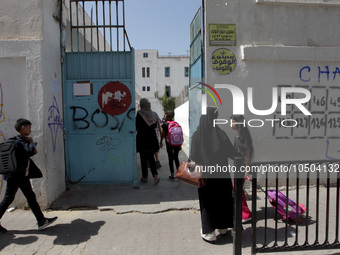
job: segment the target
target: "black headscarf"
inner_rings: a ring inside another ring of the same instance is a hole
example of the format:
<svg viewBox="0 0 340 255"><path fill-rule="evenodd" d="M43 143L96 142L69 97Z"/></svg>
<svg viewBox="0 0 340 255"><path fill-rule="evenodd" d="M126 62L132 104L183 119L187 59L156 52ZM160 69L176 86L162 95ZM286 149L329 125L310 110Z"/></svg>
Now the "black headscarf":
<svg viewBox="0 0 340 255"><path fill-rule="evenodd" d="M217 164L222 165L228 165L228 158L232 158L236 155L232 144L225 132L217 126L213 127L213 120L218 118L218 111L216 107L207 107L207 114L201 116L199 125L192 137L190 156L193 161L200 165L213 165Z"/></svg>

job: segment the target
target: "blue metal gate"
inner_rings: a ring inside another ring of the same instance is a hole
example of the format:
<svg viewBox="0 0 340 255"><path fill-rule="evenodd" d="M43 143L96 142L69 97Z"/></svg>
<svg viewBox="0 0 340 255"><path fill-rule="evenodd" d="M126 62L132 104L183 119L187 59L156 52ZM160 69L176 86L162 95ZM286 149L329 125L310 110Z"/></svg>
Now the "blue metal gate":
<svg viewBox="0 0 340 255"><path fill-rule="evenodd" d="M190 140L192 135L196 130L198 126L201 114L202 96L202 90L196 88L203 86L198 83L202 82L204 76L203 71L203 62L202 39L202 12L200 8L196 14L190 26L190 64L189 87L189 120Z"/></svg>
<svg viewBox="0 0 340 255"><path fill-rule="evenodd" d="M137 185L135 137L135 109L134 52L129 43L124 24L124 1L87 1L71 0L69 12L70 25L66 29L66 44L63 48L63 89L65 140L67 178L69 183L132 183Z"/></svg>

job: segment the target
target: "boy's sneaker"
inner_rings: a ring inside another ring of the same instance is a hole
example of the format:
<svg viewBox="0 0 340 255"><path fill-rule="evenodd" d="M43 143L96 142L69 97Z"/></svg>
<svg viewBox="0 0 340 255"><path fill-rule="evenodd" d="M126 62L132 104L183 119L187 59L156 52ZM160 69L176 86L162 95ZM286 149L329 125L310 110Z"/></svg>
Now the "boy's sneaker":
<svg viewBox="0 0 340 255"><path fill-rule="evenodd" d="M6 233L7 231L8 230L0 225L0 233Z"/></svg>
<svg viewBox="0 0 340 255"><path fill-rule="evenodd" d="M39 221L38 224L38 230L42 230L44 229L48 226L56 221L58 217L55 217L51 218L45 218Z"/></svg>

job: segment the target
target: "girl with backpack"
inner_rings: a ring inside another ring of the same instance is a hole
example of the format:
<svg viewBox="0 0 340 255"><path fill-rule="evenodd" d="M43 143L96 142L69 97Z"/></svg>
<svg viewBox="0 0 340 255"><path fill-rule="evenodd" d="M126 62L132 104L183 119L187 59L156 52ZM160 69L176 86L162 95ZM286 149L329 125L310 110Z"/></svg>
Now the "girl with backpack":
<svg viewBox="0 0 340 255"><path fill-rule="evenodd" d="M168 156L170 173L169 179L173 180L174 178L174 168L173 164L175 161L176 171L178 168L180 163L179 162L178 154L181 149L181 146L183 142L183 139L182 130L180 126L177 122L173 121L174 115L174 111L170 110L167 110L164 117L165 121L162 125L162 133L161 137L160 146L162 149L163 145L163 139L167 140L166 141L166 148ZM170 128L173 126L175 129Z"/></svg>

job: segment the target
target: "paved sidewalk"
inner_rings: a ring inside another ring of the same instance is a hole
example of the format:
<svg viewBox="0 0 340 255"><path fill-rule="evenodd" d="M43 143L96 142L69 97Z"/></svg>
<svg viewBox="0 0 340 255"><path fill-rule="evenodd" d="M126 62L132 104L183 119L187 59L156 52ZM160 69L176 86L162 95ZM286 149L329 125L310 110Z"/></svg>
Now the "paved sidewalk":
<svg viewBox="0 0 340 255"><path fill-rule="evenodd" d="M233 254L232 238L230 231L224 236L219 236L215 245L203 241L200 236L200 215L197 197L197 189L177 181L168 180L169 171L167 165L166 151L162 149L161 154L162 167L159 171L161 182L155 186L151 180L148 184L141 183L139 189L135 189L131 186L93 185L81 185L73 186L50 207L53 208L45 213L47 217L59 216L58 221L43 231L38 231L33 215L30 211L16 210L5 214L1 223L9 230L7 234L0 234L0 254L21 255L41 254L45 255L63 254L67 255L90 254L102 255L111 254L137 255L162 254L215 254ZM245 224L243 234L243 245L242 254L251 254L251 224ZM308 251L276 253L269 254L340 254L340 250L326 250L322 251ZM261 192L257 193L259 206L264 203L264 197ZM259 224L263 219L263 212L259 212ZM182 152L179 159L186 160L186 155ZM269 222L275 222L271 212Z"/></svg>
<svg viewBox="0 0 340 255"><path fill-rule="evenodd" d="M86 210L66 211L52 211L47 213L47 217L58 216L58 221L53 225L42 231L37 231L33 216L29 211L18 210L5 215L3 223L10 231L5 234L1 234L0 245L1 254L9 255L56 254L75 255L82 254L91 255L95 254L102 255L106 254L111 255L122 254L126 255L179 254L187 255L202 254L210 254L214 255L225 254L233 254L232 238L230 232L223 236L219 236L215 245L204 242L200 237L200 217L199 212L191 210L181 211L172 211L155 214L145 214L137 213L117 214L112 211ZM322 255L339 254L339 250L328 250L324 251L317 251L274 253L269 254L295 254ZM250 225L246 225L243 234L244 241L242 254L250 254Z"/></svg>
<svg viewBox="0 0 340 255"><path fill-rule="evenodd" d="M165 147L160 150L159 156L162 166L158 171L161 182L157 185L154 184L150 169L149 170L149 183L141 183L137 189L130 185L74 185L70 186L70 190L66 192L58 199L53 203L51 207L56 210L75 209L82 209L86 208L104 210L112 210L118 214L131 212L150 213L157 213L172 210L189 210L187 209L199 210L197 189L191 186L182 183L176 180L169 180L168 177L170 174L167 155ZM187 151L187 146L185 143L184 148L179 155L180 162L188 159L184 151ZM137 169L138 181L141 177L141 168L139 158L139 154L137 154Z"/></svg>

